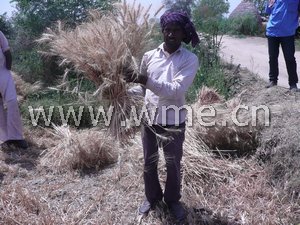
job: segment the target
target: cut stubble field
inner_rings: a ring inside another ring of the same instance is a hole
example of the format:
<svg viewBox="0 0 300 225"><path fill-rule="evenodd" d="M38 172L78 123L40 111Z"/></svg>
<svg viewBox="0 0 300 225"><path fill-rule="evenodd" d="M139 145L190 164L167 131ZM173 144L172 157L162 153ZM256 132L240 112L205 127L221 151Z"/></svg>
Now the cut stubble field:
<svg viewBox="0 0 300 225"><path fill-rule="evenodd" d="M240 70L237 74L234 66L227 73L228 78L237 80L232 88L237 92L233 98L226 101L221 98L211 105L217 108L226 109L223 114L218 115L220 120L224 119L234 107L240 104L251 106L266 105L271 109L271 126L248 127L241 129L235 126L205 128L198 124L187 129L182 166L182 200L187 211L189 224L213 224L230 225L234 224L261 225L297 224L300 220L299 179L300 163L299 142L299 131L300 123L297 118L298 112L294 106L299 103L300 93L292 93L283 88L263 89L264 82L248 71ZM143 181L143 156L139 131L126 145L119 144L110 136L106 136L104 132L96 128L81 130L65 127L58 127L54 129L28 126L24 131L30 146L28 150L10 149L1 148L0 157L0 224L156 224L166 225L174 223L166 209L157 209L144 218L138 217L137 208L144 198ZM161 183L164 184L166 173L163 160L161 156L159 166ZM192 106L199 107L205 102L199 101ZM198 99L205 99L203 92Z"/></svg>

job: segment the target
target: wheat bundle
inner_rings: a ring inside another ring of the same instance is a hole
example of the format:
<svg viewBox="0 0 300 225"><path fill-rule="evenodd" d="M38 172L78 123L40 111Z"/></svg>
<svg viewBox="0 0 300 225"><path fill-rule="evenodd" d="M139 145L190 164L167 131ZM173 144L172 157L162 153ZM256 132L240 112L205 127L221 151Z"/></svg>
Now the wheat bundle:
<svg viewBox="0 0 300 225"><path fill-rule="evenodd" d="M135 8L135 4L130 5L125 2L115 4L115 10L112 12L107 12L103 13L94 11L90 12L90 21L77 26L75 30L65 30L60 22L55 30L48 29L38 41L40 43L47 43L51 47L47 54L54 55L58 55L62 59L61 65L67 64L72 65L77 72L81 73L88 79L94 82L98 90L93 94L98 97L100 101L105 101L108 105L113 107L113 113L108 130L117 140L122 140L129 136L134 130L127 126L121 126L121 121L127 121L130 116L131 110L131 106L136 105L142 100L135 96L129 95L127 91L128 87L123 78L122 74L126 71L138 71L138 63L151 41L152 26L148 23L149 17L149 9L144 9L140 4Z"/></svg>
<svg viewBox="0 0 300 225"><path fill-rule="evenodd" d="M90 130L84 130L79 132L75 132L71 131L69 127L65 126L58 127L54 125L54 127L56 134L60 139L57 145L47 150L41 159L41 165L50 167L55 169L59 171L77 169L93 168L98 169L113 163L117 160L117 147L114 141L110 138L103 132L98 132Z"/></svg>

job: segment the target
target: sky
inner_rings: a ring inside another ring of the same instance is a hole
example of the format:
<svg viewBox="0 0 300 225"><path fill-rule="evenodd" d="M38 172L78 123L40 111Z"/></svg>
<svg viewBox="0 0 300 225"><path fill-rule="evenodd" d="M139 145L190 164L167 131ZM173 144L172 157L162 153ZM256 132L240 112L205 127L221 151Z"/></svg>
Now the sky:
<svg viewBox="0 0 300 225"><path fill-rule="evenodd" d="M8 16L11 16L13 11L15 10L13 6L10 2L12 0L1 0L0 5L0 13L1 15L6 12ZM149 2L153 3L152 4L151 10L151 14L155 14L153 13L161 6L162 2L161 0L150 0L152 1L146 0L136 0L137 3L141 3L144 7L148 7L150 4ZM242 1L240 0L229 0L230 5L230 9L229 12L230 12ZM127 0L127 2L132 2L135 0Z"/></svg>
<svg viewBox="0 0 300 225"><path fill-rule="evenodd" d="M11 16L12 12L14 9L13 5L14 7L14 5L9 2L12 0L1 0L0 5L0 13L1 15L6 12L8 16Z"/></svg>

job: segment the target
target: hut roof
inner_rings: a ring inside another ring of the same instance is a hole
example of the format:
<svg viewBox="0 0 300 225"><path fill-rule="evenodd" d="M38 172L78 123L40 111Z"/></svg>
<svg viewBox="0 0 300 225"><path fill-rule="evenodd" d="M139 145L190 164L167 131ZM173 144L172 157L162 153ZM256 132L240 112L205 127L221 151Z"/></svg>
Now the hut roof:
<svg viewBox="0 0 300 225"><path fill-rule="evenodd" d="M250 0L243 0L232 12L229 16L229 18L233 18L242 16L247 14L251 14L257 17L257 18L261 18L260 17L258 10L254 4L255 3L248 1Z"/></svg>

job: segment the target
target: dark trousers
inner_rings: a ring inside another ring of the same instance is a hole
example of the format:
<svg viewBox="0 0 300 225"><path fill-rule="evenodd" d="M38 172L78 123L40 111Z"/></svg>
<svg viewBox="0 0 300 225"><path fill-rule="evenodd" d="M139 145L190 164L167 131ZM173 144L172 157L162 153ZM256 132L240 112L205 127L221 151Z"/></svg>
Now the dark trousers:
<svg viewBox="0 0 300 225"><path fill-rule="evenodd" d="M183 144L185 136L185 123L178 126L167 126L169 125L163 127L159 125L147 126L143 126L142 135L142 139L144 155L144 171L145 193L147 199L151 204L161 200L164 196L164 201L168 204L178 202L181 196L180 191L181 180L180 165L183 153ZM158 164L158 150L159 146L163 148L164 155L166 163L167 172L167 176L164 194L162 191L159 181L157 168Z"/></svg>
<svg viewBox="0 0 300 225"><path fill-rule="evenodd" d="M269 64L270 68L269 73L269 77L270 81L272 81L277 82L279 73L278 64L279 49L280 45L281 45L284 57L286 63L286 67L288 72L289 80L289 85L296 85L294 84L298 83L297 68L296 60L294 54L295 56L295 36L281 37L272 37L268 36L268 42L269 60Z"/></svg>

